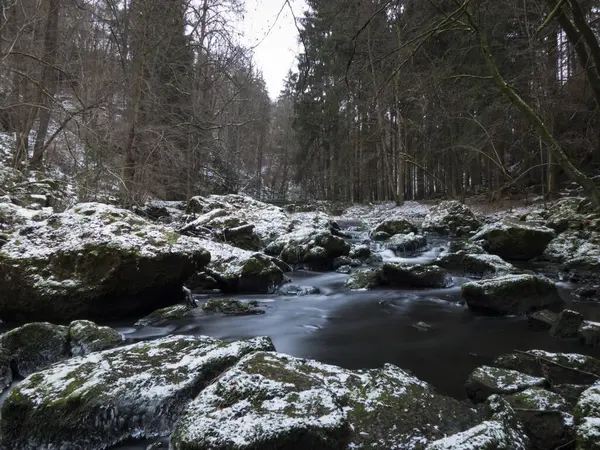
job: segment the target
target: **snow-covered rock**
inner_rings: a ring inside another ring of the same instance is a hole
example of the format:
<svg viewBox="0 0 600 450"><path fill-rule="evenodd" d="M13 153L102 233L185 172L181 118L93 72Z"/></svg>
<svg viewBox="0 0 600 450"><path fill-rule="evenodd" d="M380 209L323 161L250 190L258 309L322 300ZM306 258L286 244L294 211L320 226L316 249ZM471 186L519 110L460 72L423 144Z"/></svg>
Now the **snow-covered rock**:
<svg viewBox="0 0 600 450"><path fill-rule="evenodd" d="M477 229L481 226L481 222L474 214L469 207L457 201L444 201L432 208L425 218L422 224L424 230L446 235L464 236Z"/></svg>
<svg viewBox="0 0 600 450"><path fill-rule="evenodd" d="M392 365L370 371L352 371L329 365L276 353L257 352L244 358L203 391L187 408L171 437L171 445L174 450L286 448L338 449L355 448L422 448L427 442L462 430L475 423L476 415L473 410L455 400L436 394L430 386Z"/></svg>
<svg viewBox="0 0 600 450"><path fill-rule="evenodd" d="M377 234L382 232L387 234L391 236L398 234L402 234L417 233L417 227L407 220L401 217L392 218L386 219L378 224L372 231L371 234L373 236Z"/></svg>
<svg viewBox="0 0 600 450"><path fill-rule="evenodd" d="M9 387L13 380L13 374L11 366L11 357L6 349L0 348L0 394L7 388Z"/></svg>
<svg viewBox="0 0 600 450"><path fill-rule="evenodd" d="M474 278L484 278L501 276L513 273L517 271L515 267L498 256L485 253L469 253L462 250L454 253L446 253L437 258L433 263L449 271L463 273L467 276Z"/></svg>
<svg viewBox="0 0 600 450"><path fill-rule="evenodd" d="M522 426L510 405L498 395L492 395L487 402L487 408L491 413L491 418L467 430L430 443L425 450L481 450L485 449L504 450L528 450L529 442Z"/></svg>
<svg viewBox="0 0 600 450"><path fill-rule="evenodd" d="M583 321L578 330L578 335L580 339L580 342L587 346L592 347L600 347L600 322L588 321Z"/></svg>
<svg viewBox="0 0 600 450"><path fill-rule="evenodd" d="M473 242L482 241L482 247L488 252L509 260L528 260L542 255L548 244L555 237L555 233L552 229L542 226L537 226L526 222L506 221L501 221L486 225L472 237Z"/></svg>
<svg viewBox="0 0 600 450"><path fill-rule="evenodd" d="M544 276L523 274L524 275L508 275L488 280L475 281L463 284L461 288L461 293L470 309L499 314L523 314L556 305L561 305L563 302L559 295L555 284Z"/></svg>
<svg viewBox="0 0 600 450"><path fill-rule="evenodd" d="M381 285L383 275L380 268L363 268L355 271L349 276L345 283L346 287L352 290L367 290L375 288Z"/></svg>
<svg viewBox="0 0 600 450"><path fill-rule="evenodd" d="M155 437L168 435L188 402L217 376L248 353L261 350L274 350L269 338L257 338L229 343L207 337L171 336L148 342L142 342L115 349L92 353L83 357L74 358L28 377L10 391L0 410L0 447L23 450L68 448L73 449L103 449L129 438Z"/></svg>
<svg viewBox="0 0 600 450"><path fill-rule="evenodd" d="M564 198L558 200L548 207L548 208L543 214L546 219L546 225L559 233L561 233L570 229L574 230L581 229L582 224L590 210L588 201L584 198Z"/></svg>
<svg viewBox="0 0 600 450"><path fill-rule="evenodd" d="M425 236L412 232L407 234L395 234L385 242L385 248L392 250L397 255L407 255L423 249L427 247L427 240Z"/></svg>
<svg viewBox="0 0 600 450"><path fill-rule="evenodd" d="M157 325L169 320L181 319L191 317L193 316L193 309L190 305L184 304L179 304L159 309L140 319L133 325L138 326L148 326Z"/></svg>
<svg viewBox="0 0 600 450"><path fill-rule="evenodd" d="M554 385L588 385L594 383L600 376L600 360L591 356L572 353L553 353L541 350L529 350L525 352L515 352L502 355L493 361L492 365L503 368L514 370L536 377L547 377L550 382Z"/></svg>
<svg viewBox="0 0 600 450"><path fill-rule="evenodd" d="M220 243L204 239L200 239L201 246L210 252L211 258L210 264L204 270L204 277L195 277L187 284L190 289L212 290L216 289L230 293L267 293L273 291L285 281L284 271L290 270L286 264L276 258L263 254L240 249L224 243Z"/></svg>
<svg viewBox="0 0 600 450"><path fill-rule="evenodd" d="M198 240L177 234L162 226L152 224L129 211L98 203L85 203L59 214L54 214L40 222L31 222L8 233L8 240L0 249L0 314L4 320L21 321L42 319L63 322L73 319L114 318L129 314L148 311L175 302L183 297L182 286L187 278L208 263L210 256Z"/></svg>
<svg viewBox="0 0 600 450"><path fill-rule="evenodd" d="M18 375L25 377L40 370L44 369L52 364L70 357L69 336L69 330L67 326L56 325L44 322L30 323L6 332L0 336L0 347L8 357L12 368L17 372L12 375Z"/></svg>
<svg viewBox="0 0 600 450"><path fill-rule="evenodd" d="M345 240L338 236L333 235L329 230L324 231L308 227L310 228L302 228L297 231L281 236L268 246L265 250L266 253L273 256L277 256L286 263L295 267L301 266L314 270L331 270L333 267L333 262L337 257L344 256L348 256L351 247Z"/></svg>
<svg viewBox="0 0 600 450"><path fill-rule="evenodd" d="M118 346L124 344L124 337L114 329L106 326L100 326L91 321L83 320L73 321L69 326L69 339L71 354L74 356L82 356L94 352L110 349Z"/></svg>
<svg viewBox="0 0 600 450"><path fill-rule="evenodd" d="M491 394L511 394L525 390L529 388L543 386L548 382L542 377L534 377L517 371L489 366L482 366L477 368L470 374L465 386L468 396L475 401L480 402L486 400Z"/></svg>
<svg viewBox="0 0 600 450"><path fill-rule="evenodd" d="M278 294L286 296L298 296L300 297L310 295L319 294L320 292L319 288L312 286L308 286L292 284L288 283L280 287L278 291Z"/></svg>
<svg viewBox="0 0 600 450"><path fill-rule="evenodd" d="M445 270L435 265L431 265L386 263L381 267L383 280L383 284L396 287L438 288L445 288L453 285L452 277Z"/></svg>
<svg viewBox="0 0 600 450"><path fill-rule="evenodd" d="M577 449L587 450L600 448L600 380L588 389L582 393L574 409L574 414L577 425Z"/></svg>

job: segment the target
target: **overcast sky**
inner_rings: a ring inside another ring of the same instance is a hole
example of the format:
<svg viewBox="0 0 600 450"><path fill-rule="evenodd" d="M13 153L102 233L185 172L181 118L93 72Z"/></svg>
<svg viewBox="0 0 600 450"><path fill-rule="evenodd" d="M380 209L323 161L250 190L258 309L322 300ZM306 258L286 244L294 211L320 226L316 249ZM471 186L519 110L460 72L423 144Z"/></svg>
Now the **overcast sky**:
<svg viewBox="0 0 600 450"><path fill-rule="evenodd" d="M256 64L262 72L271 98L276 100L283 86L283 81L289 70L295 68L295 57L300 50L297 31L293 17L288 6L283 8L285 0L245 0L246 13L242 25L242 31L246 37L246 44L250 46L257 46L254 50ZM306 7L304 0L289 0L297 18L301 18ZM277 20L277 15L281 9L282 11ZM275 22L274 27L269 31Z"/></svg>

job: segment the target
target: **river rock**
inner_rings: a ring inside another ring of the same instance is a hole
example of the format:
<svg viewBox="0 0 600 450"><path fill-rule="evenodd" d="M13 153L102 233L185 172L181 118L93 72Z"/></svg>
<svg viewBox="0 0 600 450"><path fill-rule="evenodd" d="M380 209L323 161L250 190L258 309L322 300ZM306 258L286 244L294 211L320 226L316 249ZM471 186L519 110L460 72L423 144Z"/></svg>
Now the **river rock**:
<svg viewBox="0 0 600 450"><path fill-rule="evenodd" d="M572 229L581 229L585 216L591 211L587 200L583 198L564 198L558 200L552 204L544 214L546 218L546 225L559 233Z"/></svg>
<svg viewBox="0 0 600 450"><path fill-rule="evenodd" d="M498 395L493 395L488 398L486 408L491 414L490 419L467 430L431 443L427 446L425 450L481 450L485 449L504 450L526 450L530 448L528 439L522 426L510 405Z"/></svg>
<svg viewBox="0 0 600 450"><path fill-rule="evenodd" d="M186 208L186 203L179 201L148 200L143 206L134 207L134 212L147 219L155 222L166 223L170 223L181 220Z"/></svg>
<svg viewBox="0 0 600 450"><path fill-rule="evenodd" d="M528 260L542 255L548 244L555 237L555 233L552 229L542 226L537 226L523 222L511 221L506 221L497 222L485 226L472 237L472 241L481 241L483 249L488 252L509 260Z"/></svg>
<svg viewBox="0 0 600 450"><path fill-rule="evenodd" d="M407 220L402 218L391 218L385 220L381 222L372 230L371 235L374 235L381 232L385 233L390 236L393 236L397 234L401 234L416 233L418 228Z"/></svg>
<svg viewBox="0 0 600 450"><path fill-rule="evenodd" d="M383 276L381 268L365 268L357 270L349 276L345 283L346 287L352 290L367 290L375 288L381 285Z"/></svg>
<svg viewBox="0 0 600 450"><path fill-rule="evenodd" d="M475 411L455 400L436 394L430 386L392 365L368 371L352 371L313 361L276 353L259 352L245 357L193 400L183 415L171 437L171 444L174 450L232 448L239 450L264 448L325 449L370 448L422 448L427 442L464 429L474 424L477 416Z"/></svg>
<svg viewBox="0 0 600 450"><path fill-rule="evenodd" d="M581 343L587 346L592 347L600 347L600 322L587 321L583 321L578 330L578 334Z"/></svg>
<svg viewBox="0 0 600 450"><path fill-rule="evenodd" d="M450 271L463 273L467 276L474 278L483 278L503 276L518 271L515 267L498 256L485 253L466 253L462 250L455 253L449 253L443 254L434 261L434 264Z"/></svg>
<svg viewBox="0 0 600 450"><path fill-rule="evenodd" d="M8 241L0 249L0 315L5 320L17 321L48 320L63 322L81 318L113 318L150 311L183 298L182 285L186 279L209 262L210 255L197 240L177 234L164 227L150 223L129 211L98 203L85 203L59 214L54 214L42 222L33 222L17 228L8 235Z"/></svg>
<svg viewBox="0 0 600 450"><path fill-rule="evenodd" d="M477 229L481 226L481 222L467 206L457 201L453 200L451 201L443 201L439 204L433 207L426 216L422 224L422 228L426 231L435 232L444 235L449 235L464 236Z"/></svg>
<svg viewBox="0 0 600 450"><path fill-rule="evenodd" d="M258 308L256 302L245 303L236 299L228 298L213 298L207 300L201 307L201 309L207 312L219 313L230 316L254 315L266 313L263 309Z"/></svg>
<svg viewBox="0 0 600 450"><path fill-rule="evenodd" d="M444 288L449 287L453 284L452 277L443 269L435 265L418 265L386 263L382 267L383 283L390 286L399 287L434 288Z"/></svg>
<svg viewBox="0 0 600 450"><path fill-rule="evenodd" d="M531 388L504 398L515 411L523 424L526 433L533 448L546 449L563 448L573 441L575 437L574 417L569 413L570 407L568 402L558 394L541 388Z"/></svg>
<svg viewBox="0 0 600 450"><path fill-rule="evenodd" d="M0 447L23 450L64 448L75 449L103 449L129 438L144 438L168 435L188 402L216 377L246 354L259 350L274 350L269 338L257 338L229 343L208 337L170 336L150 342L142 342L69 360L30 376L10 391L0 410Z"/></svg>
<svg viewBox="0 0 600 450"><path fill-rule="evenodd" d="M577 425L576 439L577 445L577 449L587 450L600 448L600 381L582 393L574 409L574 414Z"/></svg>
<svg viewBox="0 0 600 450"><path fill-rule="evenodd" d="M581 231L567 231L562 233L550 242L543 255L544 259L553 262L562 263L562 268L570 277L579 281L584 281L588 280L595 281L599 279L600 267L600 233L587 230Z"/></svg>
<svg viewBox="0 0 600 450"><path fill-rule="evenodd" d="M584 320L583 315L575 311L565 309L558 315L556 320L550 330L550 334L555 337L566 338L577 337L579 328Z"/></svg>
<svg viewBox="0 0 600 450"><path fill-rule="evenodd" d="M124 344L124 337L114 329L106 326L100 326L91 321L81 320L72 322L69 326L69 338L71 354L74 356L82 356L94 352L110 349L118 346Z"/></svg>
<svg viewBox="0 0 600 450"><path fill-rule="evenodd" d="M333 261L333 266L332 266L336 271L341 267L345 266L352 267L358 267L362 266L363 262L357 259L353 259L348 256L342 256L335 258Z"/></svg>
<svg viewBox="0 0 600 450"><path fill-rule="evenodd" d="M537 275L508 275L493 279L464 283L461 288L462 295L470 309L499 314L525 314L533 311L563 304L554 283L545 277Z"/></svg>
<svg viewBox="0 0 600 450"><path fill-rule="evenodd" d="M351 248L348 256L352 259L356 259L361 261L366 262L370 260L372 256L372 252L368 245L356 245Z"/></svg>
<svg viewBox="0 0 600 450"><path fill-rule="evenodd" d="M11 384L13 379L13 375L11 365L11 358L7 350L0 348L0 394Z"/></svg>
<svg viewBox="0 0 600 450"><path fill-rule="evenodd" d="M312 286L305 286L293 284L285 284L279 288L278 292L280 295L291 296L302 296L319 294L320 290L316 287Z"/></svg>
<svg viewBox="0 0 600 450"><path fill-rule="evenodd" d="M547 377L554 387L554 385L570 384L575 385L589 385L595 382L600 376L600 360L590 356L572 353L553 353L541 350L531 350L524 352L516 352L502 355L491 363L495 366L515 370L536 377Z"/></svg>
<svg viewBox="0 0 600 450"><path fill-rule="evenodd" d="M69 327L44 322L39 323L30 323L14 329L0 335L0 347L9 358L11 367L17 372L12 374L25 377L71 356L69 345Z"/></svg>
<svg viewBox="0 0 600 450"><path fill-rule="evenodd" d="M193 308L191 305L183 304L179 304L157 310L137 321L134 325L137 326L155 326L170 320L174 320L193 317Z"/></svg>
<svg viewBox="0 0 600 450"><path fill-rule="evenodd" d="M392 250L396 255L401 255L411 254L427 247L427 240L425 236L411 232L408 234L396 234L386 241L385 248Z"/></svg>
<svg viewBox="0 0 600 450"><path fill-rule="evenodd" d="M546 380L541 377L534 377L517 371L488 366L482 366L477 368L470 374L465 386L468 396L473 400L480 403L493 394L511 394L522 391L532 387L538 387L546 385Z"/></svg>
<svg viewBox="0 0 600 450"><path fill-rule="evenodd" d="M535 311L527 315L529 325L532 329L537 330L550 330L553 326L557 319L558 314L549 310L538 310L540 311Z"/></svg>
<svg viewBox="0 0 600 450"><path fill-rule="evenodd" d="M210 252L211 261L207 268L188 281L187 285L190 289L207 291L218 289L227 293L268 293L273 291L286 280L282 268L287 269L287 265L273 257L237 248L227 244L215 242L199 238L200 243ZM209 284L209 280L214 280L214 284Z"/></svg>

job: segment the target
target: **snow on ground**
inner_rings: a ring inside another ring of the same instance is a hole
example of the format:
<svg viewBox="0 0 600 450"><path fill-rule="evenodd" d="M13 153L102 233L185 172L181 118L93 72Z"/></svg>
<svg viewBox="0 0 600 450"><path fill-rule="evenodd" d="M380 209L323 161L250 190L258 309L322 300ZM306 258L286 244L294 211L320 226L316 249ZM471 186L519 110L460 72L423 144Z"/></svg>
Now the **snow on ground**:
<svg viewBox="0 0 600 450"><path fill-rule="evenodd" d="M373 204L355 204L346 209L342 217L347 218L354 218L362 220L367 226L372 227L383 220L397 217L401 217L413 222L420 223L429 212L432 206L413 201L406 201L403 205L398 206L393 202L388 202Z"/></svg>

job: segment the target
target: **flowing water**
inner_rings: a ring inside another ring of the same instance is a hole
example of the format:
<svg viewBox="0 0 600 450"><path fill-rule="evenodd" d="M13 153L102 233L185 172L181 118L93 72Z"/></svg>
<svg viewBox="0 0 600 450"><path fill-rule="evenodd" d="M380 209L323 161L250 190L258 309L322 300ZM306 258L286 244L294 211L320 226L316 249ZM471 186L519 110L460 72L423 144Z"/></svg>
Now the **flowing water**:
<svg viewBox="0 0 600 450"><path fill-rule="evenodd" d="M207 335L229 340L265 335L271 337L278 351L300 357L310 358L352 369L381 367L384 363L393 363L435 386L439 392L461 399L465 399L464 384L468 375L475 367L488 363L500 354L514 350L541 349L556 351L585 353L600 357L600 349L583 348L576 339L556 339L544 331L532 331L523 317L498 317L474 314L461 302L460 285L470 280L455 275L453 287L446 289L380 289L369 291L350 292L343 288L347 275L336 273L319 273L307 271L299 271L288 274L294 284L318 287L320 294L297 297L276 295L241 295L235 297L244 301L257 300L267 313L263 315L236 317L203 314L198 308L192 318L170 322L158 327L151 326L138 328L125 324L112 324L132 342L173 334ZM447 242L437 241L425 252L409 257L399 257L371 242L367 242L385 261L421 264L432 261L447 246ZM572 294L573 286L559 282L559 291L569 307L582 311L588 320L600 320L600 304L576 302ZM366 242L367 234L349 229L352 242ZM145 448L145 444L139 442L115 447L124 450L137 450ZM342 227L356 227L356 222L347 222ZM198 297L200 303L206 297Z"/></svg>

